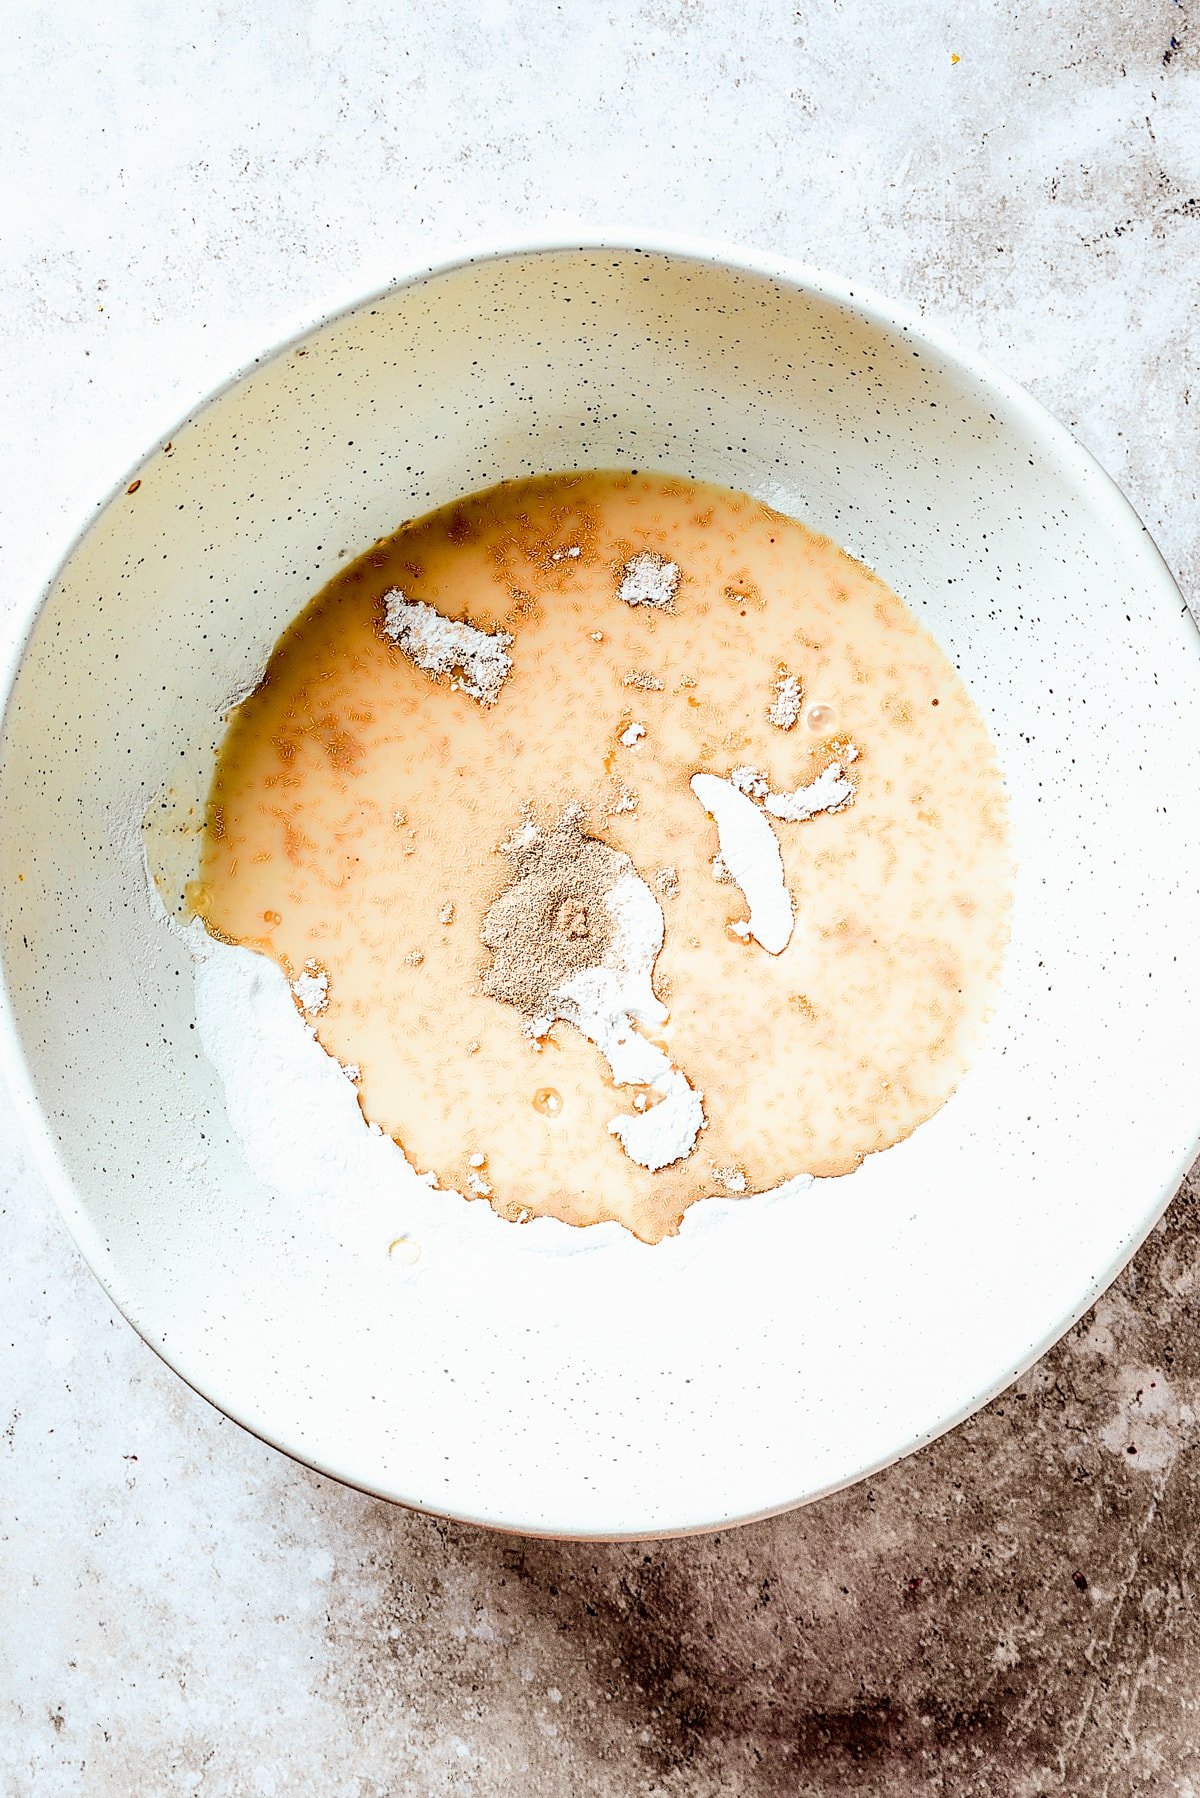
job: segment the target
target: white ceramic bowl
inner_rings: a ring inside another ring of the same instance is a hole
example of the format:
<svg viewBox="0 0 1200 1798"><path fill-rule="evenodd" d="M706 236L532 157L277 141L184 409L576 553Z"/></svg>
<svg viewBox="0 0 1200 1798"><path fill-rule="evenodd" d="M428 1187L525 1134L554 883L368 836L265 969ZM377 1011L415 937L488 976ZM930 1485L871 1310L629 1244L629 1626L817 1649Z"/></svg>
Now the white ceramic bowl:
<svg viewBox="0 0 1200 1798"><path fill-rule="evenodd" d="M6 1039L12 1075L57 1198L83 1252L131 1322L187 1380L251 1430L335 1477L417 1506L532 1532L620 1537L703 1528L792 1506L852 1480L932 1438L1001 1388L1070 1324L1125 1261L1166 1204L1195 1149L1200 1100L1183 1048L1200 1003L1200 751L1197 636L1169 574L1127 503L1066 432L1011 383L881 299L793 265L701 244L512 248L424 270L266 355L208 401L123 480L52 579L24 643L7 710L0 766ZM831 534L903 594L959 665L1000 746L1020 866L1012 950L990 1044L951 1103L907 1143L790 1203L715 1201L691 1209L679 1238L649 1250L610 1225L563 1242L562 1226L449 1228L412 1269L385 1255L404 1221L378 1192L342 1216L275 1194L251 1174L196 1036L188 958L146 903L135 819L168 779L202 790L223 704L338 562L412 515L503 477L588 465L656 466L743 488Z"/></svg>

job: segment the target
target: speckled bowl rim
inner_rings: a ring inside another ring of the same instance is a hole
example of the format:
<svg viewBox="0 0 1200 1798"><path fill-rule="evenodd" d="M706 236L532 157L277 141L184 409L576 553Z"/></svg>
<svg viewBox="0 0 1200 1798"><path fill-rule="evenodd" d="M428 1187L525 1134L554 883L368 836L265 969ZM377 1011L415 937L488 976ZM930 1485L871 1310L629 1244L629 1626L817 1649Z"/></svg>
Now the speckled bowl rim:
<svg viewBox="0 0 1200 1798"><path fill-rule="evenodd" d="M910 307L895 303L870 285L833 275L798 260L760 252L729 241L679 234L596 228L486 237L447 245L367 291L345 289L317 311L303 310L284 320L271 346L249 357L193 404L82 512L24 614L18 604L14 636L0 656L0 754L6 739L15 687L42 610L91 527L155 455L254 371L299 346L321 329L409 287L477 264L533 256L611 251L662 256L769 279L796 291L839 306L870 324L901 333L972 376L1038 430L1072 485L1104 494L1113 530L1134 537L1150 552L1159 575L1157 596L1147 591L1147 603L1167 603L1193 623L1192 645L1200 672L1200 628L1155 541L1122 490L1071 432L1015 380ZM0 937L0 1065L38 1167L74 1242L116 1308L162 1361L207 1403L288 1458L343 1485L416 1511L506 1533L586 1541L660 1540L700 1534L781 1515L859 1483L938 1439L1004 1392L1072 1328L1127 1265L1167 1208L1200 1150L1200 1099L1191 1143L1101 1271L1083 1282L1077 1303L1049 1326L1017 1366L1009 1364L961 1405L834 1482L791 1500L734 1517L645 1531L569 1532L424 1505L357 1481L335 1466L305 1456L245 1420L234 1407L212 1400L180 1364L143 1334L101 1274L91 1218L79 1201L37 1097L18 1029Z"/></svg>

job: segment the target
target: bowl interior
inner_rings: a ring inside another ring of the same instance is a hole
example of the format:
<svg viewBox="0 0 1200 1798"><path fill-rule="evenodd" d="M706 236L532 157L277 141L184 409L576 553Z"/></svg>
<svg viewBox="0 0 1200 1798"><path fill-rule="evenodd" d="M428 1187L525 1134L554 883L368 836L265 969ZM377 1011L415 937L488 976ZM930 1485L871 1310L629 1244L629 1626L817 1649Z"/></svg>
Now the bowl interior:
<svg viewBox="0 0 1200 1798"><path fill-rule="evenodd" d="M642 1534L710 1525L786 1506L834 1487L928 1438L997 1389L1076 1316L1147 1231L1193 1149L1199 1105L1180 1052L1200 995L1200 757L1196 633L1153 547L1114 488L1033 402L881 305L804 275L677 252L563 249L510 254L429 273L324 325L262 362L197 412L102 511L68 557L33 627L10 700L0 762L5 971L23 1084L65 1213L88 1259L138 1328L190 1382L267 1439L354 1484L454 1515L563 1534ZM201 801L222 714L289 620L344 559L414 514L501 478L580 466L660 467L745 489L837 538L896 587L953 657L991 725L1009 785L1019 870L1013 944L990 1042L950 1105L904 1145L791 1201L714 1201L692 1208L679 1238L649 1250L613 1227L578 1233L452 1225L411 1269L385 1252L402 1225L393 1193L367 1189L352 1216L271 1189L246 1165L217 1079L198 1047L188 957L147 901L137 825L165 785Z"/></svg>

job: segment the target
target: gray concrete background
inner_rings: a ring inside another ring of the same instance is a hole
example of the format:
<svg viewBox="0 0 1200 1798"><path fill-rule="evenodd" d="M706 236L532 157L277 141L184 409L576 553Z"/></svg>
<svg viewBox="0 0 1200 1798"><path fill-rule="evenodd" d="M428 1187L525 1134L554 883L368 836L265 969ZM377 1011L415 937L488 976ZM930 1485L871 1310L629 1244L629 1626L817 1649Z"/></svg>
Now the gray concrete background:
<svg viewBox="0 0 1200 1798"><path fill-rule="evenodd" d="M27 1794L595 1794L597 1798L1096 1794L1200 1793L1200 1422L1200 1186L1192 1185L1099 1307L1017 1387L951 1436L872 1482L793 1517L703 1540L619 1549L524 1543L408 1516L297 1469L211 1412L143 1348L78 1261L0 1094L0 1793ZM611 221L739 238L865 279L928 310L1024 382L1077 431L1132 496L1193 600L1200 586L1196 505L1200 243L1200 26L1176 0L1009 6L897 0L889 7L691 0L225 2L32 0L7 22L0 159L0 345L8 390L0 494L0 605L10 626L70 520L209 383L275 334L278 321L387 276L439 240L531 224Z"/></svg>

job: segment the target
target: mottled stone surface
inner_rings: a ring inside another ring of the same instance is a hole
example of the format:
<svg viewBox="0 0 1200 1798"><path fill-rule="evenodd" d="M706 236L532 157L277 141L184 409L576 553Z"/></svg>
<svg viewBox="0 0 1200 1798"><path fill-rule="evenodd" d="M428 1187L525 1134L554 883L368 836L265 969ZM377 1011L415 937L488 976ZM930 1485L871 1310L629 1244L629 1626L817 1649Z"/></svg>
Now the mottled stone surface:
<svg viewBox="0 0 1200 1798"><path fill-rule="evenodd" d="M0 1096L0 1791L8 1794L507 1794L763 1798L922 1794L1182 1798L1200 1793L1200 1336L1200 1187L1190 1186L1098 1309L1016 1387L968 1425L875 1481L795 1516L704 1540L619 1549L518 1542L402 1514L298 1470L212 1413L141 1346L77 1259ZM386 276L437 239L540 220L611 220L745 238L873 282L928 309L1018 377L1078 431L1133 497L1192 596L1200 579L1195 513L1200 179L1200 29L1174 0L1013 9L901 0L891 7L730 5L724 0L362 7L348 3L76 6L52 0L15 17L20 60L5 106L0 352L11 375L0 508L0 590L11 621L68 520L203 388L294 316Z"/></svg>

